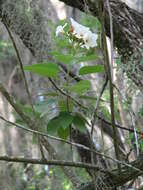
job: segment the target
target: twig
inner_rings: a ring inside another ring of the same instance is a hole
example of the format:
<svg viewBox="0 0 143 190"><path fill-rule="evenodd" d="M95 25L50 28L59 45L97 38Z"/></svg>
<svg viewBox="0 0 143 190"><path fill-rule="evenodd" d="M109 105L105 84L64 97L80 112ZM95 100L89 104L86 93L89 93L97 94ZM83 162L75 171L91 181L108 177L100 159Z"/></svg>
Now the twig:
<svg viewBox="0 0 143 190"><path fill-rule="evenodd" d="M82 79L75 74L75 73L71 71L68 71L67 67L63 64L61 63L57 63L59 66L60 64L60 66L66 74L67 73L69 72L69 75L69 76L75 80L75 81L80 82Z"/></svg>
<svg viewBox="0 0 143 190"><path fill-rule="evenodd" d="M106 83L104 83L100 93L97 99L95 108L93 113L93 117L91 121L91 134L90 132L91 137L91 141L93 141L93 137L94 127L97 115L97 112L100 100L102 96L108 82L108 78L107 77L105 82ZM94 164L94 155L92 151L91 152L91 163ZM91 143L91 150L94 150L94 145L95 144ZM95 179L95 176L94 177Z"/></svg>
<svg viewBox="0 0 143 190"><path fill-rule="evenodd" d="M116 163L118 163L122 165L124 165L128 167L133 168L133 166L129 164L122 162L116 159L112 158L111 157L97 151L93 150L92 150L88 147L84 145L68 141L57 137L46 134L35 130L30 129L16 123L14 123L8 120L1 116L0 115L0 119L1 119L6 122L10 124L15 126L16 127L31 133L39 135L45 137L49 138L53 140L60 141L58 142L63 142L69 144L71 144L76 147L86 150L90 152L92 152L102 157L104 157L111 160ZM139 169L134 167L135 170L137 170Z"/></svg>
<svg viewBox="0 0 143 190"><path fill-rule="evenodd" d="M17 103L15 103L15 101L12 96L10 96L6 89L4 87L2 83L0 81L0 91L2 94L7 100L15 110L21 117L26 123L28 126L33 127L33 125L34 121L24 113Z"/></svg>
<svg viewBox="0 0 143 190"><path fill-rule="evenodd" d="M108 82L108 78L106 77L105 83L104 83L100 93L97 99L96 104L94 111L93 116L91 123L92 123L91 130L91 137L93 137L93 132L95 121L97 116L97 112L100 100L106 87Z"/></svg>
<svg viewBox="0 0 143 190"><path fill-rule="evenodd" d="M0 161L14 162L19 163L29 163L33 164L46 165L64 166L74 167L79 168L86 168L95 170L96 168L96 170L104 173L107 174L107 173L110 174L110 171L103 169L97 166L93 166L90 164L88 164L80 162L74 162L62 160L44 160L32 158L28 159L29 158L16 157L0 156Z"/></svg>
<svg viewBox="0 0 143 190"><path fill-rule="evenodd" d="M72 97L68 94L58 87L54 81L50 78L49 79L49 80L55 88L57 90L63 95L69 98L75 102L76 104L82 108L87 110L88 108L81 104L74 98Z"/></svg>
<svg viewBox="0 0 143 190"><path fill-rule="evenodd" d="M12 98L3 86L1 82L0 84L0 91L7 100L12 106L15 110L20 116L24 121L31 129L29 130L32 130L34 126L36 129L35 125L35 122L28 116L25 114L19 106L19 105L16 104L13 98L13 96ZM78 181L72 170L68 168L64 167L61 167L65 174L71 181L74 186L79 183L79 178ZM43 139L45 138L40 139L42 140L42 144L48 152L52 155L56 156L56 158L60 156L55 152L55 151L46 138L46 140ZM44 146L43 144L43 140L45 141ZM37 121L36 123L36 127L38 125ZM39 134L40 135L38 131L37 134ZM71 177L72 174L72 179Z"/></svg>
<svg viewBox="0 0 143 190"><path fill-rule="evenodd" d="M133 129L135 139L136 151L138 157L139 155L139 150L138 139L138 135L137 137L138 131L136 129L136 125L135 124L136 122L134 117L135 115L134 110L133 112L132 108L129 107L127 103L127 106L129 110L129 114L131 118ZM122 98L125 102L127 101L126 98L123 97L120 91L116 85L114 83L113 85L114 87L118 92Z"/></svg>
<svg viewBox="0 0 143 190"><path fill-rule="evenodd" d="M5 19L3 19L3 24L5 25L5 29L6 28L8 33L11 40L16 53L17 57L19 63L23 78L26 90L29 100L30 103L33 111L34 113L34 109L33 105L32 100L28 86L28 85L25 74L22 61L17 47L15 41L11 32L9 28Z"/></svg>
<svg viewBox="0 0 143 190"><path fill-rule="evenodd" d="M116 127L121 129L124 130L134 133L134 130L129 128L127 128L115 123L115 125ZM112 124L100 116L98 115L97 114L98 119L102 120L104 122L109 125L110 125ZM138 132L136 133L141 135L143 133L141 132L136 131Z"/></svg>
<svg viewBox="0 0 143 190"><path fill-rule="evenodd" d="M104 24L105 11L104 6L104 1L102 1L101 4L101 8L100 12L101 11L100 15L101 19L102 37L102 42L104 53L106 65L105 66L108 78L109 78L109 82L110 96L110 100L111 116L111 122L113 130L113 134L114 134L113 136L114 146L116 158L118 160L120 160L118 144L117 137L117 133L115 125L114 107L114 95L113 90L112 79L110 65L108 51L107 46L106 35L104 26L105 22ZM118 163L118 167L120 173L120 166Z"/></svg>

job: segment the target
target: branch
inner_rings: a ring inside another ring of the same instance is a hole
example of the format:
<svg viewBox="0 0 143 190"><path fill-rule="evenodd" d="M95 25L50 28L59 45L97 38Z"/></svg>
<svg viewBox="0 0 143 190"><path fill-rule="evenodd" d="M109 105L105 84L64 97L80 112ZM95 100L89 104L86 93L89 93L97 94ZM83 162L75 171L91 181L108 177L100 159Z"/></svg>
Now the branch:
<svg viewBox="0 0 143 190"><path fill-rule="evenodd" d="M28 96L29 102L31 105L33 111L34 113L34 109L31 96L28 85L27 80L25 74L23 65L22 60L21 58L18 50L13 36L7 24L6 20L3 19L3 24L4 22L5 28L6 28L8 33L11 40L16 53L17 57L20 67L21 71L25 86L26 91Z"/></svg>
<svg viewBox="0 0 143 190"><path fill-rule="evenodd" d="M14 162L19 163L29 163L33 164L46 165L64 166L83 168L86 168L95 170L105 173L111 173L107 170L105 170L97 166L93 166L93 165L80 162L74 162L62 160L44 160L32 158L31 159L18 157L12 157L4 156L0 156L0 161Z"/></svg>
<svg viewBox="0 0 143 190"><path fill-rule="evenodd" d="M130 168L130 170L125 166L126 167L122 167L121 172L119 175L118 170L112 170L112 172L113 176L109 174L110 175L103 176L104 180L104 184L106 184L110 186L110 189L116 189L118 187L123 185L131 180L135 179L140 176L143 175L143 164L142 159L143 161L143 155L141 155L138 159L130 163L133 167L137 168L141 171L134 170L133 168ZM94 190L94 183L92 182L90 183L88 183L85 189L85 190L90 189L90 190ZM97 182L97 184L101 182L102 181ZM102 175L101 176L102 178Z"/></svg>
<svg viewBox="0 0 143 190"><path fill-rule="evenodd" d="M21 125L10 121L1 116L0 115L0 119L11 125L12 125L18 128L31 133L34 134L40 135L42 137L46 137L53 140L61 142L68 144L69 144L78 148L86 150L90 152L92 152L102 157L104 157L111 160L116 163L127 166L132 168L132 166L131 165L120 161L110 157L110 156L104 154L94 150L95 149L90 149L90 148L81 144L76 143L66 140L53 136L46 134L42 132L37 131L32 129L27 128ZM137 170L139 169L135 168L133 169Z"/></svg>
<svg viewBox="0 0 143 190"><path fill-rule="evenodd" d="M9 94L0 82L0 91L2 94L7 100L11 105L24 121L31 129L36 128L35 126L35 122L28 116L25 114L19 106L19 105L15 103L14 99ZM68 169L69 168L63 167L62 169L66 176L70 179L74 186L77 186L78 185L80 181L75 175L73 171ZM48 141L47 139L42 138L42 140L41 138L42 144L49 153L50 155L54 155L56 158L60 158L60 157L55 151L51 145ZM41 123L43 122L39 121L37 121L36 122L36 126L38 126L39 127L40 125L42 128ZM39 122L39 125L39 126L38 125L38 122ZM72 175L72 179L71 177Z"/></svg>
<svg viewBox="0 0 143 190"><path fill-rule="evenodd" d="M114 94L113 90L112 77L110 65L108 51L107 43L106 38L105 30L104 26L105 18L105 14L104 1L99 4L99 6L102 8L98 11L102 11L102 10L104 11L100 13L101 20L102 36L102 44L104 56L104 58L105 64L104 62L106 72L109 80L109 84L110 100L111 117L111 123L113 130L113 135L114 147L115 151L116 159L120 160L119 151L118 143L117 138L117 130L115 126L115 122L114 109ZM119 173L121 169L119 163L118 165Z"/></svg>
<svg viewBox="0 0 143 190"><path fill-rule="evenodd" d="M34 125L33 126L34 122L34 121L24 113L18 104L16 103L15 102L14 98L11 96L9 94L5 88L4 87L2 83L0 81L0 93L2 93L2 94L7 100L15 110L25 122L26 124L32 128Z"/></svg>
<svg viewBox="0 0 143 190"><path fill-rule="evenodd" d="M74 98L70 95L65 92L60 88L58 87L54 81L50 78L48 78L51 83L55 88L55 89L61 93L63 95L71 99L72 100L74 100L72 101L80 107L86 110L89 108L86 107Z"/></svg>

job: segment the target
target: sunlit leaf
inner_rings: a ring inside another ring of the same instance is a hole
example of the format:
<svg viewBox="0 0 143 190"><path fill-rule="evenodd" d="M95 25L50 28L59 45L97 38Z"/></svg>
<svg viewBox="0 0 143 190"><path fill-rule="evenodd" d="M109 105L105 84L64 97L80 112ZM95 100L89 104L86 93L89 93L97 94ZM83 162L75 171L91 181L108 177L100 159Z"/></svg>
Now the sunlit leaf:
<svg viewBox="0 0 143 190"><path fill-rule="evenodd" d="M74 56L71 54L62 54L58 52L53 52L50 54L54 55L54 57L56 60L66 64L68 64L73 60Z"/></svg>
<svg viewBox="0 0 143 190"><path fill-rule="evenodd" d="M35 73L43 76L52 77L56 77L59 71L59 68L56 64L52 63L41 63L39 64L35 64L27 66L24 66L24 70L29 71L33 73Z"/></svg>
<svg viewBox="0 0 143 190"><path fill-rule="evenodd" d="M48 96L55 97L59 95L58 93L51 92L47 93L49 92L45 93L42 93L37 96Z"/></svg>
<svg viewBox="0 0 143 190"><path fill-rule="evenodd" d="M97 55L94 54L85 56L84 55L80 57L77 57L76 59L76 63L84 62L91 61L99 59L99 57Z"/></svg>
<svg viewBox="0 0 143 190"><path fill-rule="evenodd" d="M102 65L96 65L94 66L86 66L82 67L79 71L79 75L83 75L95 73L103 73L104 71L104 66Z"/></svg>
<svg viewBox="0 0 143 190"><path fill-rule="evenodd" d="M86 92L87 91L91 89L91 85L90 81L86 80L83 80L75 84L70 87L69 86L69 91L74 92L81 94Z"/></svg>

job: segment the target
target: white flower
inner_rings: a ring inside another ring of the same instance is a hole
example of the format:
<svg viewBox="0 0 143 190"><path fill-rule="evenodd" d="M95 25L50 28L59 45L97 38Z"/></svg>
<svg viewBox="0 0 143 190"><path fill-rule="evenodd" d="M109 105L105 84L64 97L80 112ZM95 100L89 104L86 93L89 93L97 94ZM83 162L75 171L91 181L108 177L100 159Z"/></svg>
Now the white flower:
<svg viewBox="0 0 143 190"><path fill-rule="evenodd" d="M92 48L97 46L97 41L98 35L94 33L93 33L90 31L84 35L83 38L85 45L85 46L88 50L90 47Z"/></svg>
<svg viewBox="0 0 143 190"><path fill-rule="evenodd" d="M61 25L57 26L56 31L56 35L57 37L60 33L64 33L65 32L64 29L67 25L67 24L66 22L64 26Z"/></svg>
<svg viewBox="0 0 143 190"><path fill-rule="evenodd" d="M60 33L64 33L63 26L61 26L61 25L57 27L56 30L56 35L57 37Z"/></svg>
<svg viewBox="0 0 143 190"><path fill-rule="evenodd" d="M98 35L94 33L91 32L89 28L82 25L78 23L74 20L71 17L70 21L71 19L71 27L72 25L71 31L75 37L79 39L83 39L84 43L84 44L81 45L82 48L86 47L87 49L92 48L97 46L97 41Z"/></svg>
<svg viewBox="0 0 143 190"><path fill-rule="evenodd" d="M78 23L74 20L71 18L70 18L73 31L72 32L75 36L76 37L79 39L82 39L85 33L89 32L90 31L89 28L82 25Z"/></svg>

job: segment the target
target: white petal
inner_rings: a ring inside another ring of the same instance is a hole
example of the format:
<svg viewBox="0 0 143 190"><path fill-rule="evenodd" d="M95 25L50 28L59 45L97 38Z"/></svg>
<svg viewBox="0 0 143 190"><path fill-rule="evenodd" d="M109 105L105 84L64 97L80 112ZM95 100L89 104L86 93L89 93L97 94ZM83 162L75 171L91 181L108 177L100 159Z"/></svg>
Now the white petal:
<svg viewBox="0 0 143 190"><path fill-rule="evenodd" d="M97 41L98 35L93 33L91 31L85 34L83 39L86 47L88 49L91 47L96 47L97 45Z"/></svg>
<svg viewBox="0 0 143 190"><path fill-rule="evenodd" d="M57 37L60 33L64 33L63 26L61 26L61 25L57 27L56 30L56 35Z"/></svg>
<svg viewBox="0 0 143 190"><path fill-rule="evenodd" d="M73 33L76 37L80 39L83 38L84 33L88 32L89 30L89 28L82 25L76 22L74 19L70 18L71 22L71 24L74 30Z"/></svg>

